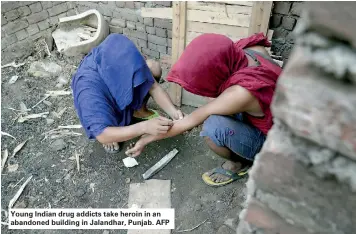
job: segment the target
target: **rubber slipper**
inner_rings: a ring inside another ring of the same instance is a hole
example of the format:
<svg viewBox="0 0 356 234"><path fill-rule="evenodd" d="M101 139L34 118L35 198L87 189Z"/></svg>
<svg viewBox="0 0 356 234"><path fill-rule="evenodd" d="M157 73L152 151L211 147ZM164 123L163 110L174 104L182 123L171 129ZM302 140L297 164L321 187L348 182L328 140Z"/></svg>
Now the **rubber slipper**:
<svg viewBox="0 0 356 234"><path fill-rule="evenodd" d="M229 179L225 181L221 182L216 182L212 180L211 180L210 176L208 176L205 172L202 176L203 181L208 185L214 187L218 187L223 186L245 177L248 173L248 168L249 170L250 166L247 166L237 172L234 172L230 170L225 169L221 167L220 167L213 169L212 175L213 174L220 174L230 178Z"/></svg>
<svg viewBox="0 0 356 234"><path fill-rule="evenodd" d="M148 120L159 117L160 115L158 112L158 111L152 109L148 109L153 112L153 114L147 117L142 118L134 117L133 116L133 120L135 120L135 122L145 121Z"/></svg>

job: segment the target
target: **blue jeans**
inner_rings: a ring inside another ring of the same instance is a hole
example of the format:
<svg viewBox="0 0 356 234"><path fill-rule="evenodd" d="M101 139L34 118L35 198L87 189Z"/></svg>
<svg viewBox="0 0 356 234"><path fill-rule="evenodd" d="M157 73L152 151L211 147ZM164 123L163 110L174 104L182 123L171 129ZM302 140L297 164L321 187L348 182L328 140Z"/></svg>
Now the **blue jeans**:
<svg viewBox="0 0 356 234"><path fill-rule="evenodd" d="M234 116L211 115L204 123L202 131L199 136L208 137L218 146L227 148L237 155L249 161L253 161L255 156L261 149L266 138L266 137L260 130L253 126L245 122L241 113Z"/></svg>

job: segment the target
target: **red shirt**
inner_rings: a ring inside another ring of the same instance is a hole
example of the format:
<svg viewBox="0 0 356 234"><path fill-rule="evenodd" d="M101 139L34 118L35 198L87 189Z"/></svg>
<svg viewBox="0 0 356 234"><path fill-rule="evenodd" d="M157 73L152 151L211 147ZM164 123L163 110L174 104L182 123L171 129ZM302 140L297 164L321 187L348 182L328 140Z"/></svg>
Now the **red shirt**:
<svg viewBox="0 0 356 234"><path fill-rule="evenodd" d="M245 88L258 99L262 110L265 117L259 118L246 114L247 120L265 134L269 131L273 124L272 115L270 107L277 80L282 70L279 66L262 57L257 55L257 57L261 65L257 66L248 66L248 61L243 49L253 46L259 45L269 47L270 43L263 33L259 33L244 39L242 39L234 43L232 40L225 36L217 34L204 34L194 39L187 47L177 62L172 68L167 77L168 81L177 83L182 86L185 90L198 95L216 98L226 89L234 85L238 85Z"/></svg>

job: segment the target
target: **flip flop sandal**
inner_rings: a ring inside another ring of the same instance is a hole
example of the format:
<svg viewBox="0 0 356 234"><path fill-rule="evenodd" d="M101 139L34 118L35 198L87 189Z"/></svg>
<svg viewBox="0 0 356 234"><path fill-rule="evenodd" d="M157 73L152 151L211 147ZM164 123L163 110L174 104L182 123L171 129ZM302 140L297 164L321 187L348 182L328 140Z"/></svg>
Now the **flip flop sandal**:
<svg viewBox="0 0 356 234"><path fill-rule="evenodd" d="M234 172L230 170L225 169L221 167L220 167L213 169L213 173L211 174L215 174L215 173L223 175L229 177L229 179L225 181L221 182L215 182L212 180L211 180L210 176L206 175L206 173L205 172L202 176L203 181L208 185L212 187L218 187L223 186L245 177L248 173L250 166L247 166L237 172Z"/></svg>
<svg viewBox="0 0 356 234"><path fill-rule="evenodd" d="M135 123L148 120L159 117L160 115L158 112L158 111L152 109L148 109L153 112L153 114L147 117L143 118L134 117L132 118L134 122L137 122Z"/></svg>
<svg viewBox="0 0 356 234"><path fill-rule="evenodd" d="M116 149L110 150L108 149L103 146L104 149L106 153L112 154L117 153L119 152L121 148L119 143L119 149L115 150Z"/></svg>

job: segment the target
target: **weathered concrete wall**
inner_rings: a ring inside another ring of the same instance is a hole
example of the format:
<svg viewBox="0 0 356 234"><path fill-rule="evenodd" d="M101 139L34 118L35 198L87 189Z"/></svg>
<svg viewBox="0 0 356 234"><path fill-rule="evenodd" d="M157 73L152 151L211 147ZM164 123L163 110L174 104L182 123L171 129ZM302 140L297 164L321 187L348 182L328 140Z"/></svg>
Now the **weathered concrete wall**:
<svg viewBox="0 0 356 234"><path fill-rule="evenodd" d="M277 55L281 55L285 63L288 59L294 44L294 36L292 32L297 24L301 14L301 10L305 2L285 1L275 1L273 5L272 14L270 19L270 23L269 28L274 30L274 34L272 40L272 51Z"/></svg>
<svg viewBox="0 0 356 234"><path fill-rule="evenodd" d="M75 2L2 2L2 43L1 47L3 54L2 59L2 63L10 61L14 59L19 59L32 53L34 40L51 32L51 27L54 27L60 17L70 16L91 9L97 9L105 18L110 23L110 33L120 33L129 37L136 45L141 52L148 57L165 60L169 58L171 53L172 37L172 21L168 20L148 18L142 18L138 10L142 7L171 7L171 2L144 2L102 1L98 2L80 1Z"/></svg>
<svg viewBox="0 0 356 234"><path fill-rule="evenodd" d="M241 212L238 233L277 233L281 234L306 233L335 233L340 234L355 233L356 227L356 72L354 66L356 59L356 35L353 29L356 18L353 12L356 7L355 2L325 2L323 3L306 3L306 10L295 29L296 43L288 63L279 81L272 107L275 123L269 134L261 152L257 155L247 185L248 194L245 209Z"/></svg>
<svg viewBox="0 0 356 234"><path fill-rule="evenodd" d="M54 2L45 1L47 2L25 1L13 1L11 2L1 2L1 37L2 63L10 62L15 59L20 59L30 55L33 51L34 45L34 41L51 33L51 27L57 23L59 17L63 17L74 13L69 3L65 2Z"/></svg>

